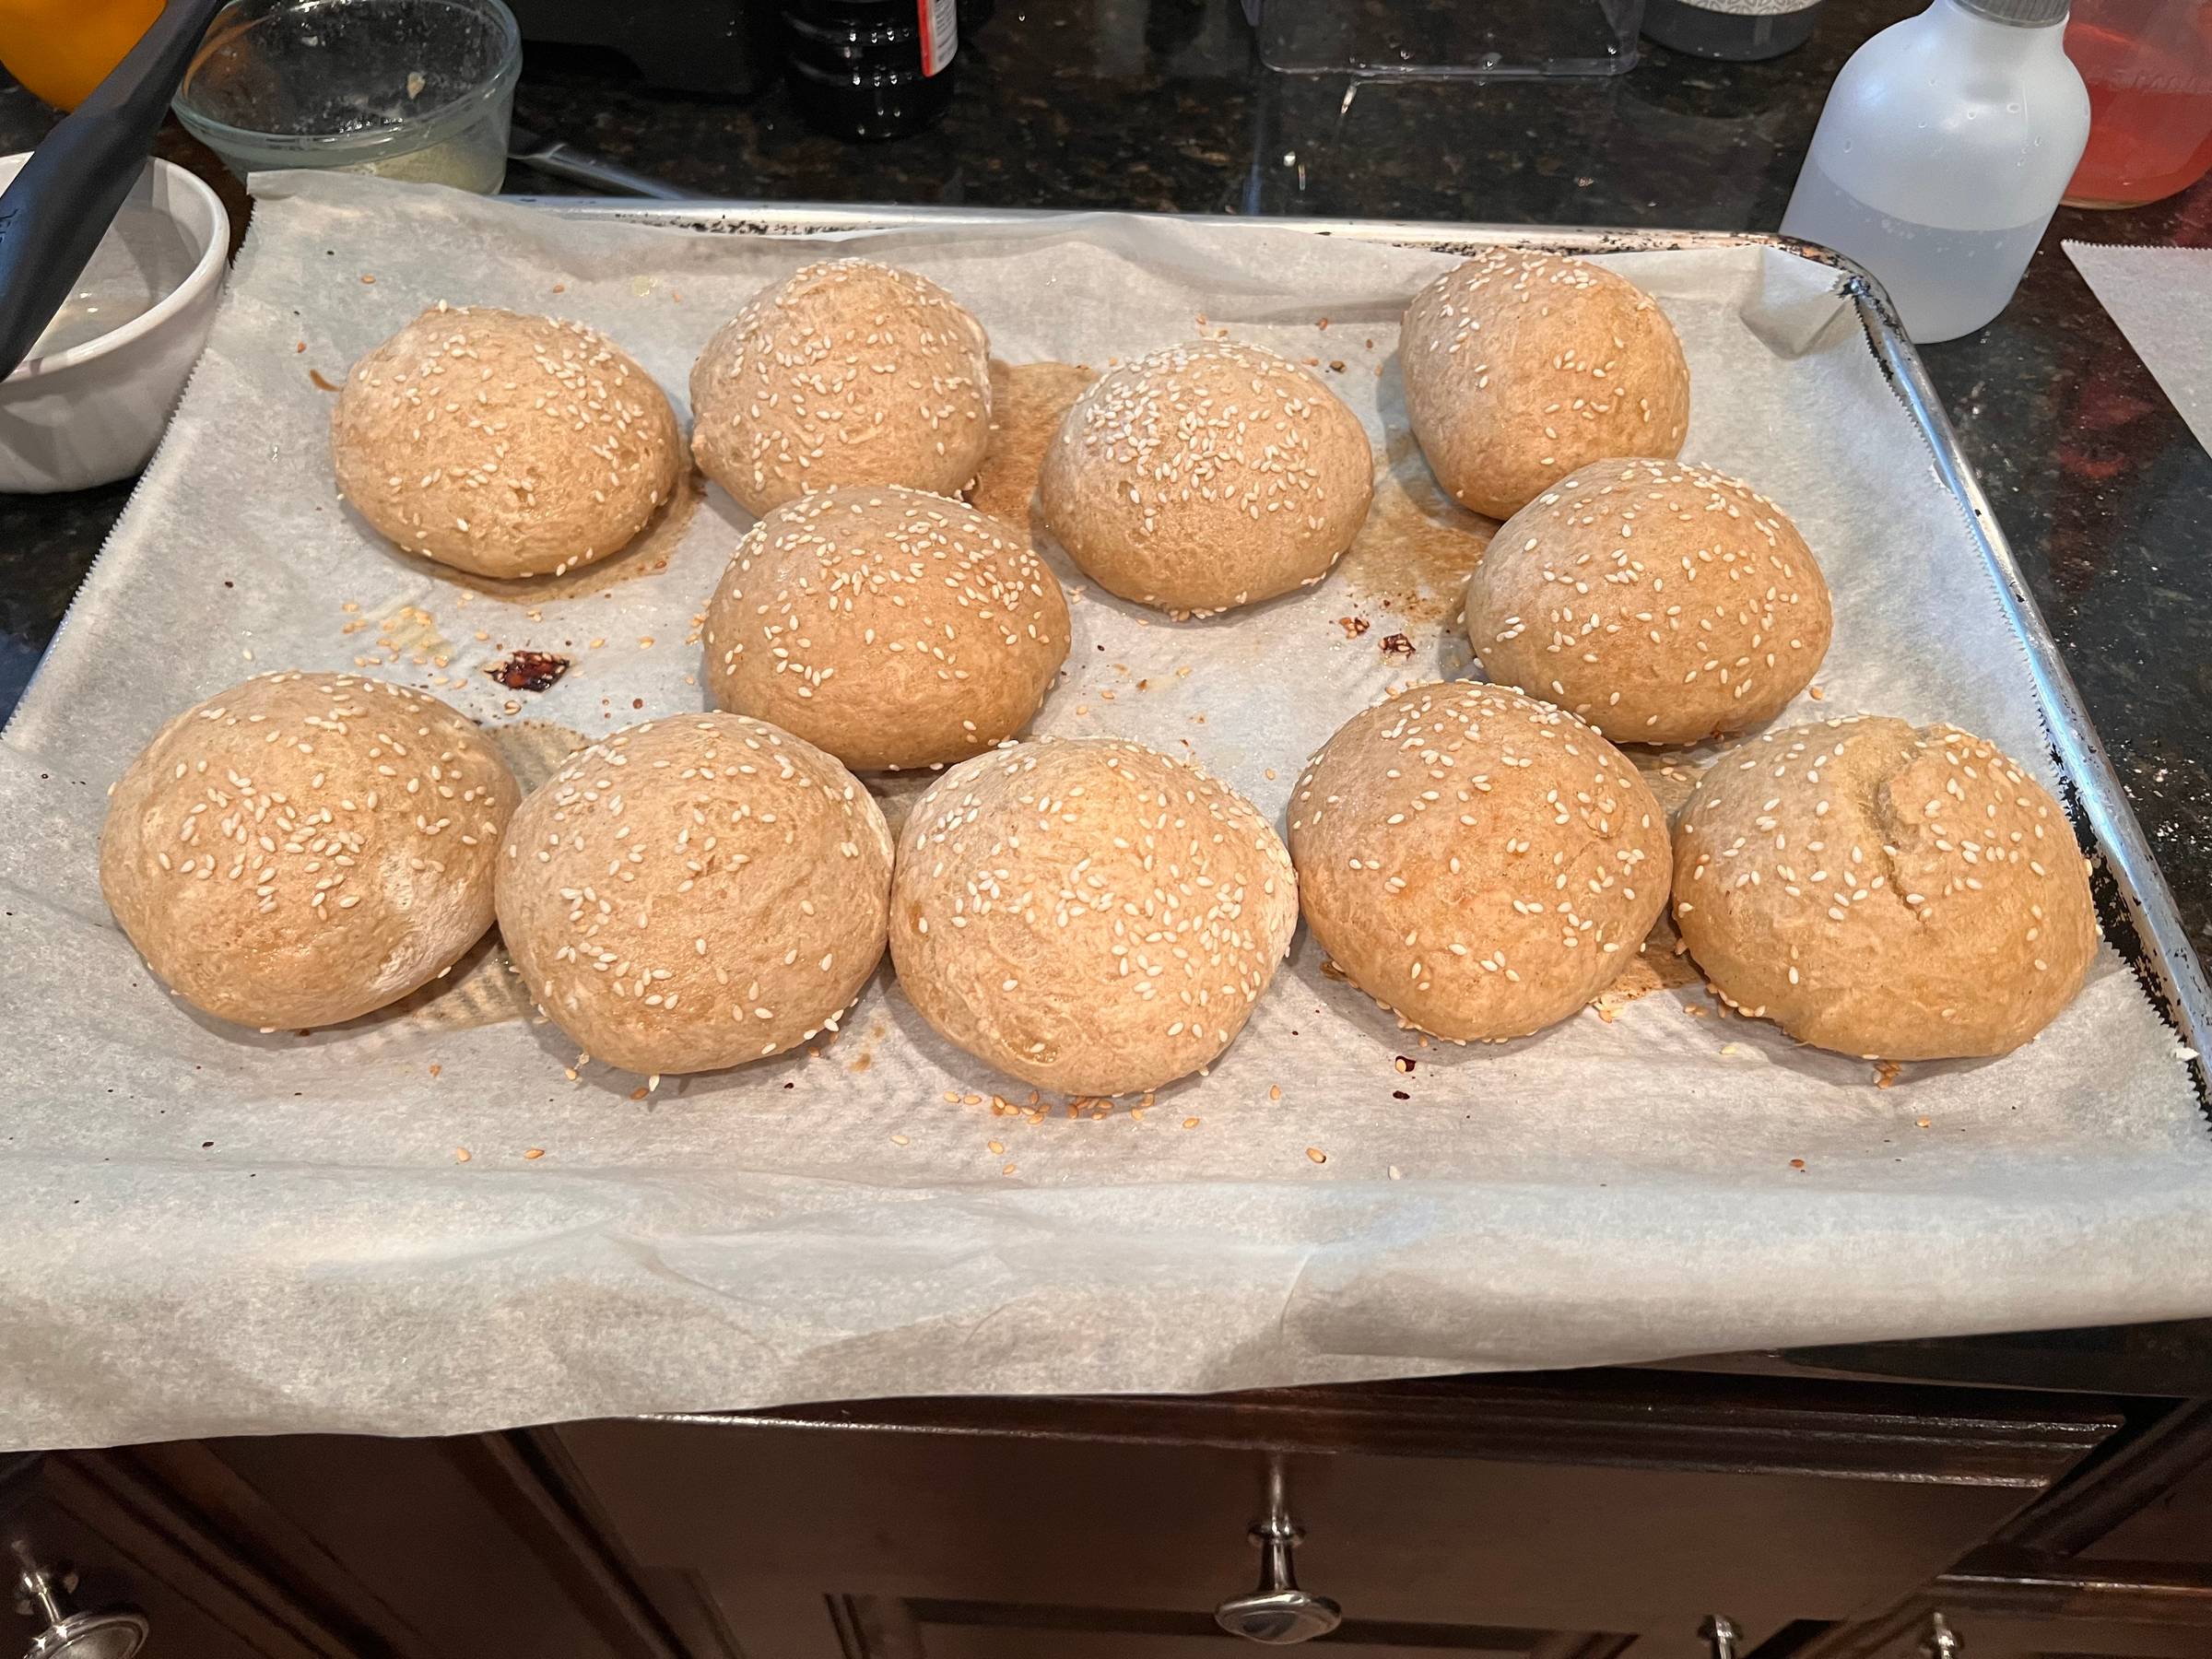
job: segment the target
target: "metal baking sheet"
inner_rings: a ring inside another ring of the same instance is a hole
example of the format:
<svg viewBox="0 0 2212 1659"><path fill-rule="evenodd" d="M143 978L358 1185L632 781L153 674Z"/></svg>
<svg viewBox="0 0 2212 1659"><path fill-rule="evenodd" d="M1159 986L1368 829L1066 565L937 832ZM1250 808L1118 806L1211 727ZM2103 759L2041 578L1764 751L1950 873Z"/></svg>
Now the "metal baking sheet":
<svg viewBox="0 0 2212 1659"><path fill-rule="evenodd" d="M360 667L444 695L540 767L577 735L701 705L694 616L747 521L712 488L688 521L556 594L471 582L390 550L330 494L328 379L431 300L557 310L609 330L677 400L704 338L752 290L846 232L953 287L989 325L1002 358L1092 361L1220 327L1323 364L1390 464L1369 546L1316 589L1211 622L1176 625L1076 585L1077 649L1039 726L1182 744L1273 814L1304 755L1390 684L1465 668L1445 580L1362 639L1341 611L1392 617L1371 563L1420 541L1413 488L1433 489L1395 406L1390 363L1405 298L1465 248L1532 233L1439 227L546 203L556 214L385 181L300 172L265 179L223 313L182 411L0 744L0 807L20 830L0 853L0 1031L16 1095L0 1166L0 1410L24 1445L304 1429L441 1433L559 1418L920 1392L1186 1390L1644 1359L1720 1349L2212 1312L2212 1157L2178 1037L2203 1030L2203 989L2135 828L1912 360L1872 292L1757 238L1535 234L1534 240L1618 256L1676 315L1700 384L1692 453L1761 482L1805 524L1837 589L1840 646L1793 719L1869 707L1976 726L2065 790L2105 874L2112 939L2077 1005L2032 1048L1999 1062L1912 1066L1889 1092L1866 1063L1804 1049L1679 984L1495 1049L1425 1048L1335 981L1305 938L1239 1043L1147 1112L994 1110L988 1072L935 1038L883 974L834 1044L659 1088L590 1065L531 1011L489 941L441 988L346 1028L259 1035L197 1019L162 995L109 920L89 871L102 789L166 715L258 666ZM512 697L483 672L500 651L574 650L571 672L546 693Z"/></svg>

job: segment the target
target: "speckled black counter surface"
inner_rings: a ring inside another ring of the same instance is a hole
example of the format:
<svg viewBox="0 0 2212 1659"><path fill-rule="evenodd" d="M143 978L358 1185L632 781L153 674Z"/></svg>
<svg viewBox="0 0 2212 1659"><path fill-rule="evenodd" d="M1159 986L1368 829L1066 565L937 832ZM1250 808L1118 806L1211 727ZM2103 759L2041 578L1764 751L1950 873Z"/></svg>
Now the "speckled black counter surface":
<svg viewBox="0 0 2212 1659"><path fill-rule="evenodd" d="M757 199L1113 208L1588 225L1771 229L1778 223L1830 80L1856 44L1919 0L1830 0L1811 44L1766 65L1714 65L1651 48L1631 73L1607 80L1492 85L1366 83L1276 75L1261 66L1235 0L998 0L995 17L962 47L952 112L936 131L879 146L848 147L808 130L780 86L747 101L653 92L621 62L574 48L531 53L517 102L518 124L703 193ZM1981 333L1924 355L2159 858L2200 954L2212 947L2212 464L2059 249L2060 239L2212 244L2212 182L2167 202L2123 215L2061 211L2011 309ZM2212 1322L1826 1352L1817 1362L1909 1376L2212 1394ZM130 488L124 484L72 497L0 499L0 710L10 708ZM0 82L0 151L29 147L53 118L19 89ZM569 188L516 167L508 188L545 193Z"/></svg>

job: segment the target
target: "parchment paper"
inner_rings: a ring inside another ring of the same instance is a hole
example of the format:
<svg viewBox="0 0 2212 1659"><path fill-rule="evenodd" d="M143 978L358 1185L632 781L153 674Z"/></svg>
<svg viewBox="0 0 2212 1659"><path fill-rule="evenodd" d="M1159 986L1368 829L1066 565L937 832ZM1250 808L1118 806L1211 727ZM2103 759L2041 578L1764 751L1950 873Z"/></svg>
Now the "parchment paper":
<svg viewBox="0 0 2212 1659"><path fill-rule="evenodd" d="M2212 249L2113 245L2068 241L2063 248L2202 444L2212 451Z"/></svg>
<svg viewBox="0 0 2212 1659"><path fill-rule="evenodd" d="M750 290L816 252L795 243L571 221L426 187L309 173L265 181L224 312L182 412L0 747L0 1022L11 1086L0 1184L0 1423L20 1446L306 1430L450 1432L594 1415L931 1391L1203 1390L2212 1312L2212 1153L2169 1032L2109 950L2077 1003L2031 1048L1998 1063L1912 1065L1883 1088L1869 1064L1803 1049L1682 986L1505 1046L1422 1046L1299 947L1247 1031L1208 1076L1102 1116L1041 1102L935 1040L884 974L818 1051L640 1091L531 1018L492 942L431 994L339 1030L256 1036L199 1018L154 983L101 905L93 858L105 787L169 713L261 667L353 667L433 689L499 729L540 775L571 733L702 706L693 622L745 521L717 491L680 532L565 598L487 592L384 548L334 498L326 381L430 300L479 301L580 316L622 341L679 401L698 347ZM1836 589L1837 642L1806 716L1865 709L1959 722L2046 768L2025 661L1931 458L1819 267L1736 250L1620 258L1682 330L1696 380L1688 454L1758 481L1804 526ZM1310 359L1362 416L1417 508L1420 465L1398 433L1395 319L1444 257L1210 221L1171 224L1086 216L994 234L921 230L865 244L947 284L982 317L999 357L1103 362L1215 328ZM1465 669L1442 598L1393 584L1386 559L1293 598L1189 625L1082 592L1068 674L1039 722L1046 731L1113 731L1193 752L1278 818L1300 761L1344 719L1396 682ZM482 665L524 645L575 657L544 696L506 691Z"/></svg>

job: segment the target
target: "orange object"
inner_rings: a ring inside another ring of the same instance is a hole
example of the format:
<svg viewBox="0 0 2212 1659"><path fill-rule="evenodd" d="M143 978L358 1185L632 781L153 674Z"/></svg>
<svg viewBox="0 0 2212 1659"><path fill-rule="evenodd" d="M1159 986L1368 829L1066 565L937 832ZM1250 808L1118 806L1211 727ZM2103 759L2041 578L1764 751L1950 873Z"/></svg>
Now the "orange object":
<svg viewBox="0 0 2212 1659"><path fill-rule="evenodd" d="M116 65L162 10L162 0L0 0L0 64L36 96L65 110L74 109Z"/></svg>
<svg viewBox="0 0 2212 1659"><path fill-rule="evenodd" d="M2087 149L2065 195L2068 205L2095 207L2132 206L2159 199L2192 185L2212 169L2212 7L2199 0L2076 0L2065 43L2089 92L2093 118Z"/></svg>

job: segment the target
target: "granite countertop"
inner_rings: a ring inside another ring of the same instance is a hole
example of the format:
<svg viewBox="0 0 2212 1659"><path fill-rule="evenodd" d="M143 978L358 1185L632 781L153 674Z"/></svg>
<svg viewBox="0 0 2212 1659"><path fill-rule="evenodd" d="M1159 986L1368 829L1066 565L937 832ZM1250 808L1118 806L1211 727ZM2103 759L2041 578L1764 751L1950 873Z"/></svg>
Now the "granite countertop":
<svg viewBox="0 0 2212 1659"><path fill-rule="evenodd" d="M811 132L780 84L748 100L656 91L606 51L533 47L515 105L517 124L704 194L757 199L1127 209L1674 228L1771 229L1778 223L1830 81L1856 44L1922 0L1829 0L1812 42L1766 65L1711 65L1650 46L1630 74L1598 81L1386 84L1266 71L1234 0L998 0L994 16L962 45L951 112L935 131L878 146L851 147ZM1985 330L1923 355L2159 857L2199 953L2212 944L2212 462L2059 250L2060 239L2212 245L2212 180L2165 202L2122 214L2061 210L2011 308ZM1812 1351L1775 1361L1924 1379L2212 1395L2212 1321ZM73 496L5 499L0 519L0 712L11 708L128 492L128 482ZM29 147L53 115L0 79L0 152ZM573 188L516 166L509 190L555 193ZM171 131L163 152L180 160L189 142Z"/></svg>

